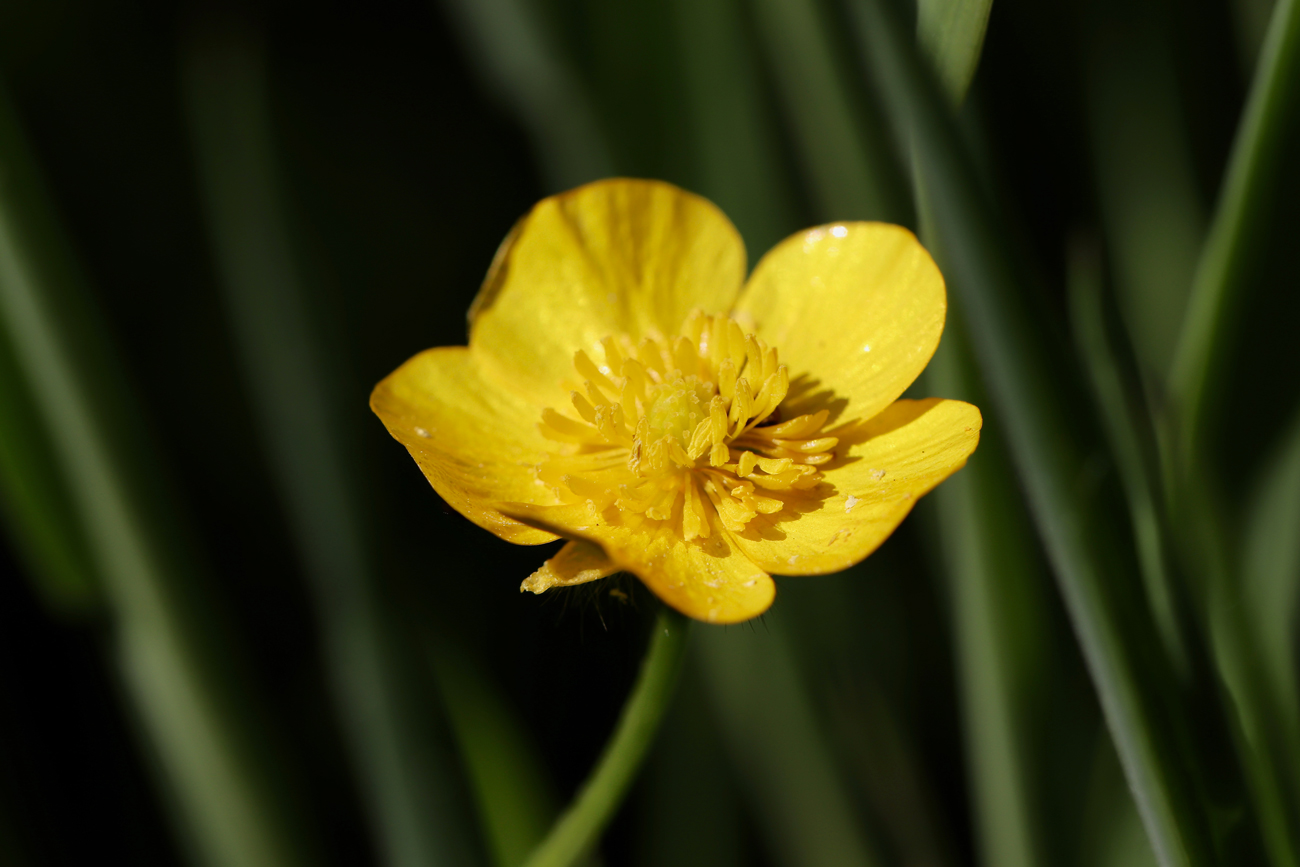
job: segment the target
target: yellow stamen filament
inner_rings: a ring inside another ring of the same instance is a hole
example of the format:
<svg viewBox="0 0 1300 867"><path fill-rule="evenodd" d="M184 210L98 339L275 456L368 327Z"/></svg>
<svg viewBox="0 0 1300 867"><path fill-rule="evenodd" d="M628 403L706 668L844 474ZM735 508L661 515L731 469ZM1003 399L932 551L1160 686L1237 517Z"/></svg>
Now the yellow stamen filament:
<svg viewBox="0 0 1300 867"><path fill-rule="evenodd" d="M740 534L759 515L777 515L792 497L816 487L823 477L816 467L833 460L838 439L820 434L830 415L827 409L764 425L786 398L790 385L788 368L779 363L778 352L728 318L696 310L687 319L677 337L648 336L637 342L623 334L602 339L594 357L581 349L574 354L574 381L582 386L571 393L572 415L550 408L543 409L539 432L563 448L538 467L538 481L551 487L564 503L586 502L596 514L613 507L630 519L670 522L686 541L709 538L716 525Z"/></svg>

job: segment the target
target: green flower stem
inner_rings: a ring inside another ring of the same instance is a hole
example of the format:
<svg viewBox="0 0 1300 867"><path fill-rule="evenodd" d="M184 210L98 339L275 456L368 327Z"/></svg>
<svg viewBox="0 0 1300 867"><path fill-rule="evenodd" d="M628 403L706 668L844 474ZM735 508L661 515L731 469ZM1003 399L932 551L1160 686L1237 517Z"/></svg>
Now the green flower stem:
<svg viewBox="0 0 1300 867"><path fill-rule="evenodd" d="M689 629L689 620L665 606L657 617L646 657L612 736L593 770L568 808L526 862L526 867L566 867L575 863L594 846L607 823L613 816L647 753L670 701L679 675Z"/></svg>
<svg viewBox="0 0 1300 867"><path fill-rule="evenodd" d="M1262 221L1267 218L1278 163L1289 156L1282 151L1286 127L1292 118L1300 88L1300 11L1295 0L1277 0L1246 108L1236 136L1216 210L1198 268L1171 375L1170 386L1178 416L1175 420L1179 466L1189 473L1197 468L1221 392L1225 358L1236 330L1242 284L1254 258L1256 240L1262 233Z"/></svg>

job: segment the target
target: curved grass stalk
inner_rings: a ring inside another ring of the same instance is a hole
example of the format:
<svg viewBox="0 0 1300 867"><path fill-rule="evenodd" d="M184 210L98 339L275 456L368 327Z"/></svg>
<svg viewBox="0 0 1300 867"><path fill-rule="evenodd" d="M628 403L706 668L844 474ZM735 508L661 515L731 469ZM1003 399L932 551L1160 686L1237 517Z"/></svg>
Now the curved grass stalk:
<svg viewBox="0 0 1300 867"><path fill-rule="evenodd" d="M639 674L605 750L568 808L527 860L526 867L566 867L575 863L594 847L602 831L616 811L650 747L672 696L679 674L689 631L689 621L665 606L656 620L648 649Z"/></svg>
<svg viewBox="0 0 1300 867"><path fill-rule="evenodd" d="M1199 263L1170 378L1170 389L1178 416L1175 422L1177 458L1185 472L1193 472L1200 459L1222 387L1224 359L1236 330L1242 283L1250 267L1255 244L1272 198L1272 182L1278 162L1289 156L1282 151L1283 137L1300 95L1300 11L1295 0L1278 0L1229 160L1219 200Z"/></svg>

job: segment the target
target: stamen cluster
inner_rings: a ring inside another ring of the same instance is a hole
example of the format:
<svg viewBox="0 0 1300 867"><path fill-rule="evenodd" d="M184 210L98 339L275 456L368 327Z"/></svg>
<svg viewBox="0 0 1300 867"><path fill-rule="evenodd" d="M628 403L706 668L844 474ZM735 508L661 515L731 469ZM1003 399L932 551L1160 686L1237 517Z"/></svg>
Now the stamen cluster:
<svg viewBox="0 0 1300 867"><path fill-rule="evenodd" d="M637 343L625 334L603 339L600 364L581 349L575 354L574 368L580 388L572 391L573 416L547 407L539 427L542 435L567 447L541 464L537 475L565 502L587 502L596 515L615 506L627 520L670 521L687 541L714 533L714 517L729 531L740 532L759 514L780 513L791 497L814 488L822 478L816 467L832 460L837 438L821 434L829 414L827 409L782 421L779 409L790 388L789 372L774 350L729 318L695 310L674 339L652 334Z"/></svg>

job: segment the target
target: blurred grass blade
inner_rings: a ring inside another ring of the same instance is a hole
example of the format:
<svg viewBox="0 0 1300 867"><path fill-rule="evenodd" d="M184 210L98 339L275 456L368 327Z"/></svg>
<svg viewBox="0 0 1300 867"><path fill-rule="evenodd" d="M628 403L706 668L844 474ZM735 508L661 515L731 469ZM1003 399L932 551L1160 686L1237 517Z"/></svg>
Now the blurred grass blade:
<svg viewBox="0 0 1300 867"><path fill-rule="evenodd" d="M181 823L182 837L199 862L216 867L265 867L313 863L294 821L294 811L278 788L280 762L263 746L229 634L221 630L214 602L203 595L199 575L186 555L176 515L154 473L152 456L105 335L94 317L91 299L73 265L69 246L60 234L8 99L0 92L0 318L57 463L111 614L115 649L126 686Z"/></svg>
<svg viewBox="0 0 1300 867"><path fill-rule="evenodd" d="M1300 700L1297 695L1295 625L1300 577L1300 549L1294 529L1300 510L1300 421L1293 423L1278 452L1264 466L1246 518L1244 538L1235 558L1225 550L1206 571L1211 590L1208 604L1216 658L1236 705L1256 799L1274 864L1300 865ZM1207 496L1207 489L1198 487L1184 494L1192 499ZM1222 526L1214 526L1209 533L1224 533Z"/></svg>
<svg viewBox="0 0 1300 867"><path fill-rule="evenodd" d="M1044 691L1047 674L1040 667L1048 656L1043 626L1047 619L1037 589L1033 532L1021 510L1012 484L1013 470L995 426L989 425L981 438L980 447L962 472L934 491L951 594L971 791L982 863L991 867L1031 867L1044 862L1042 819L1029 770L1034 758L1028 753L1033 723L1028 700ZM921 0L918 10L918 39L952 105L961 105L977 67L992 2L953 0ZM986 406L985 396L974 374L975 365L955 303L950 305L944 340L925 371L926 384L933 393ZM923 201L919 209L922 238L929 244L934 233Z"/></svg>
<svg viewBox="0 0 1300 867"><path fill-rule="evenodd" d="M590 100L543 22L538 5L527 0L443 0L443 5L458 24L471 61L478 61L482 74L505 103L516 113L531 136L552 193L590 181L615 174L614 164Z"/></svg>
<svg viewBox="0 0 1300 867"><path fill-rule="evenodd" d="M23 374L6 334L0 329L0 505L13 544L47 606L66 614L85 614L98 601L93 566L55 454L41 424L39 410L23 379Z"/></svg>
<svg viewBox="0 0 1300 867"><path fill-rule="evenodd" d="M1107 325L1097 253L1078 243L1071 252L1070 285L1072 321L1127 494L1147 593L1169 654L1175 660L1184 684L1196 679L1191 670L1205 666L1202 654L1192 659L1189 622L1190 602L1171 581L1160 480L1155 475L1159 462L1154 432L1148 426L1135 375L1125 376L1107 331L1118 330ZM1207 610L1217 663L1234 700L1240 728L1232 731L1249 774L1260 822L1275 865L1297 864L1294 828L1300 813L1295 810L1293 791L1299 763L1276 761L1281 756L1300 757L1300 732L1278 725L1279 697L1261 672L1257 625L1242 616L1238 589L1225 571L1211 567Z"/></svg>
<svg viewBox="0 0 1300 867"><path fill-rule="evenodd" d="M1206 217L1199 196L1192 152L1182 112L1173 52L1163 33L1150 23L1143 4L1103 2L1084 6L1083 36L1088 129L1103 227L1115 278L1115 288L1144 372L1152 378L1162 398L1205 230Z"/></svg>
<svg viewBox="0 0 1300 867"><path fill-rule="evenodd" d="M959 105L963 100L976 71L983 46L992 0L919 0L917 7L918 40L929 58L941 86L955 105Z"/></svg>
<svg viewBox="0 0 1300 867"><path fill-rule="evenodd" d="M1121 558L1123 531L1115 525L1113 510L1085 485L1087 444L1072 412L1069 376L1060 372L1043 330L1033 321L1008 241L997 232L998 220L983 197L975 172L936 84L930 80L885 0L854 0L852 6L864 50L900 136L910 133L926 197L924 210L934 226L941 262L963 304L982 371L1006 428L1009 444L1129 780L1157 854L1164 865L1214 864L1216 825L1198 798L1205 769L1194 771L1198 758L1177 752L1190 716L1173 706L1173 674L1158 644L1143 600L1134 597L1127 581L1132 568Z"/></svg>
<svg viewBox="0 0 1300 867"><path fill-rule="evenodd" d="M1258 637L1264 671L1278 700L1279 723L1286 736L1286 753L1276 759L1295 770L1300 770L1300 673L1297 669L1297 618L1300 614L1300 536L1294 529L1300 526L1300 416L1296 417L1274 458L1266 462L1247 514L1242 571L1242 595L1246 609L1245 617Z"/></svg>
<svg viewBox="0 0 1300 867"><path fill-rule="evenodd" d="M1188 626L1170 574L1164 516L1160 513L1164 498L1159 470L1160 460L1146 408L1134 405L1140 386L1135 380L1127 383L1108 334L1099 253L1083 241L1077 241L1070 250L1068 263L1071 318L1076 341L1127 496L1142 573L1151 610L1169 656L1185 681L1190 672Z"/></svg>
<svg viewBox="0 0 1300 867"><path fill-rule="evenodd" d="M1286 715L1281 698L1273 689L1272 668L1264 662L1259 625L1248 616L1256 612L1243 606L1241 588L1224 572L1216 569L1211 579L1207 605L1217 666L1235 704L1238 743L1249 774L1254 802L1272 864L1289 867L1300 864L1300 810L1297 805L1295 756L1300 755L1293 715Z"/></svg>
<svg viewBox="0 0 1300 867"><path fill-rule="evenodd" d="M542 762L527 732L519 726L505 699L468 655L445 648L431 649L430 657L449 717L449 722L461 752L495 867L519 867L545 835L559 811L559 802L550 784Z"/></svg>
<svg viewBox="0 0 1300 867"><path fill-rule="evenodd" d="M982 863L988 867L1030 867L1044 863L1041 794L1033 787L1033 701L1050 688L1046 626L1049 621L1041 594L1031 527L1018 502L1013 471L996 427L988 424L977 451L964 469L933 493L941 525L941 541L950 587L971 794ZM935 394L985 405L962 325L950 312L942 344L926 370L926 385Z"/></svg>
<svg viewBox="0 0 1300 867"><path fill-rule="evenodd" d="M1180 551L1205 588L1205 611L1218 667L1236 705L1240 751L1246 765L1269 854L1277 864L1300 865L1300 768L1283 759L1296 752L1294 729L1287 728L1284 694L1277 693L1267 672L1259 632L1242 607L1240 557L1233 546L1210 447L1218 433L1230 354L1240 341L1240 312L1275 194L1277 171L1290 154L1283 149L1300 97L1300 11L1293 0L1278 0L1232 149L1210 230L1200 258L1170 380L1173 413L1170 459L1174 474L1170 507L1182 532Z"/></svg>
<svg viewBox="0 0 1300 867"><path fill-rule="evenodd" d="M1086 788L1086 800L1080 825L1080 845L1075 863L1083 867L1156 867L1156 862L1140 817L1135 808L1111 742L1104 734L1097 739Z"/></svg>
<svg viewBox="0 0 1300 867"><path fill-rule="evenodd" d="M674 694L690 632L691 620L664 605L654 622L647 649L639 672L613 731L600 756L571 803L526 861L527 867L571 867L592 851L608 823L612 819L636 776L653 741Z"/></svg>
<svg viewBox="0 0 1300 867"><path fill-rule="evenodd" d="M713 201L736 222L752 258L771 248L795 228L793 197L780 158L774 119L766 115L756 56L747 38L742 0L673 0L672 7L690 116L699 193Z"/></svg>
<svg viewBox="0 0 1300 867"><path fill-rule="evenodd" d="M765 615L763 630L702 628L697 644L704 680L732 759L754 802L773 862L780 867L866 867L883 864L852 805L798 673L778 611Z"/></svg>
<svg viewBox="0 0 1300 867"><path fill-rule="evenodd" d="M773 70L803 168L820 219L834 220L855 219L906 222L907 208L903 177L887 137L869 108L849 89L846 62L831 36L830 27L817 0L754 0L753 7L763 48Z"/></svg>
<svg viewBox="0 0 1300 867"><path fill-rule="evenodd" d="M215 26L203 39L190 44L185 65L186 94L214 249L243 368L313 596L322 633L326 665L380 846L388 863L401 867L472 864L475 850L454 764L438 736L437 717L420 701L422 678L383 599L356 503L360 502L346 456L332 362L313 332L304 284L292 248L286 207L276 164L265 74L257 38L234 23ZM358 416L364 412L364 396L357 395Z"/></svg>
<svg viewBox="0 0 1300 867"><path fill-rule="evenodd" d="M637 819L641 832L637 867L740 867L747 863L746 828L737 783L714 720L710 716L698 666L687 666L653 757L653 765L647 769L644 804Z"/></svg>
<svg viewBox="0 0 1300 867"><path fill-rule="evenodd" d="M1226 358L1236 337L1243 283L1254 261L1257 239L1262 236L1262 221L1267 217L1279 161L1294 157L1282 150L1286 128L1295 116L1300 88L1300 11L1295 0L1278 0L1233 147L1209 232L1198 266L1171 374L1170 389L1177 413L1178 463L1185 473L1195 473L1221 397Z"/></svg>
<svg viewBox="0 0 1300 867"><path fill-rule="evenodd" d="M1233 19L1238 57L1244 78L1248 78L1256 66L1267 32L1269 22L1276 0L1232 0L1229 4Z"/></svg>

